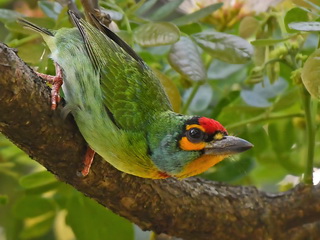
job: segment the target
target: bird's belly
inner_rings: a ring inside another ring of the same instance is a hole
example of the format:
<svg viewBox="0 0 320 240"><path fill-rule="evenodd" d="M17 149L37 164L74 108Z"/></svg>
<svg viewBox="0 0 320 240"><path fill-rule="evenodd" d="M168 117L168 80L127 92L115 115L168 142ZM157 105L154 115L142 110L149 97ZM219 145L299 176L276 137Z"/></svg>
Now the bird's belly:
<svg viewBox="0 0 320 240"><path fill-rule="evenodd" d="M147 153L146 141L143 135L123 131L115 127L109 118L106 113L100 115L87 112L87 111L78 109L74 114L76 122L80 131L90 147L104 159L120 171L144 178L150 178L157 179L169 177L158 170Z"/></svg>

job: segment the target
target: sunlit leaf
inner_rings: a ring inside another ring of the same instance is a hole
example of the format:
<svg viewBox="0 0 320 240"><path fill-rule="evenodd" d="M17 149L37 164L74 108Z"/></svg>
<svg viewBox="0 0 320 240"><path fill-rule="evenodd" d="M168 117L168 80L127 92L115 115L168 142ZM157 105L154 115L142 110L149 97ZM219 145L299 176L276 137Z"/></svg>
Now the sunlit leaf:
<svg viewBox="0 0 320 240"><path fill-rule="evenodd" d="M300 31L312 32L316 32L320 31L320 22L293 22L288 25L290 29L292 29Z"/></svg>
<svg viewBox="0 0 320 240"><path fill-rule="evenodd" d="M172 105L174 111L176 112L180 112L181 104L181 97L178 89L171 79L170 79L165 75L156 69L153 69L154 72L159 79L167 94Z"/></svg>
<svg viewBox="0 0 320 240"><path fill-rule="evenodd" d="M211 14L215 11L219 9L223 4L221 3L215 3L217 4L213 4L199 10L181 17L173 20L172 22L177 25L179 26L187 24L198 21L199 20L206 17Z"/></svg>
<svg viewBox="0 0 320 240"><path fill-rule="evenodd" d="M57 180L52 173L51 173L47 171L40 171L42 172L38 172L22 177L20 180L20 185L25 188L28 189L35 188L47 185L52 183L57 182Z"/></svg>
<svg viewBox="0 0 320 240"><path fill-rule="evenodd" d="M274 45L278 43L280 43L286 41L292 37L291 35L290 37L281 39L260 39L249 42L254 46L265 46Z"/></svg>
<svg viewBox="0 0 320 240"><path fill-rule="evenodd" d="M154 21L163 19L168 16L179 7L179 5L184 1L182 0L173 0L175 1L170 1L166 3L160 7L154 12L152 14L149 18Z"/></svg>
<svg viewBox="0 0 320 240"><path fill-rule="evenodd" d="M173 44L169 54L169 61L172 67L183 76L190 80L195 81L202 81L206 79L206 71L202 60L197 47L191 39L187 37L181 37L177 43Z"/></svg>
<svg viewBox="0 0 320 240"><path fill-rule="evenodd" d="M49 232L52 228L52 226L54 221L54 217L53 215L49 215L44 218L45 219L35 220L30 224L26 225L20 233L19 236L22 240L27 239L25 240L35 239L44 235Z"/></svg>
<svg viewBox="0 0 320 240"><path fill-rule="evenodd" d="M68 213L66 220L68 225L72 227L73 231L75 234L77 240L83 240L120 239L124 239L128 240L133 239L133 227L131 223L125 219L113 213L109 210L100 205L92 200L79 194L75 194L74 196L67 205L67 209Z"/></svg>
<svg viewBox="0 0 320 240"><path fill-rule="evenodd" d="M39 216L45 214L51 213L53 214L55 210L55 206L52 201L46 198L41 197L37 195L28 195L18 200L15 204L13 209L14 211L15 216L20 219L30 218Z"/></svg>
<svg viewBox="0 0 320 240"><path fill-rule="evenodd" d="M296 32L296 30L293 30L292 26L291 28L291 23L296 22L303 22L308 21L308 13L302 9L300 8L293 8L287 12L284 19L285 25L287 32L292 33Z"/></svg>
<svg viewBox="0 0 320 240"><path fill-rule="evenodd" d="M38 45L33 42L30 42L18 47L19 53L19 57L20 57L26 62L30 64L37 65L42 61L40 59L44 51L45 45L41 43L41 40Z"/></svg>
<svg viewBox="0 0 320 240"><path fill-rule="evenodd" d="M303 66L301 75L302 81L304 85L308 91L313 97L318 98L320 97L320 49L317 49L316 51L311 54Z"/></svg>
<svg viewBox="0 0 320 240"><path fill-rule="evenodd" d="M250 16L247 16L241 20L239 27L239 36L243 38L248 38L252 36L257 32L260 27L260 24L258 20L254 17Z"/></svg>
<svg viewBox="0 0 320 240"><path fill-rule="evenodd" d="M140 45L146 47L147 47L172 44L178 41L180 37L180 32L178 28L173 24L165 22L159 23L161 22L156 22L158 23L150 23L144 24L135 29L134 34L134 40Z"/></svg>
<svg viewBox="0 0 320 240"><path fill-rule="evenodd" d="M251 44L242 38L234 35L223 33L211 31L207 31L192 35L196 42L208 53L220 60L230 63L234 63L238 64L247 62L252 59L253 53L253 48Z"/></svg>

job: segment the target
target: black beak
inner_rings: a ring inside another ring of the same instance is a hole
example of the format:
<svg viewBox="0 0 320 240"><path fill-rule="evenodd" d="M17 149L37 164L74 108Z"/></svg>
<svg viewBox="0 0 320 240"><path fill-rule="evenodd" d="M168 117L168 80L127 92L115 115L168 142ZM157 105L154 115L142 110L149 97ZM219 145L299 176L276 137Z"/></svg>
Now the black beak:
<svg viewBox="0 0 320 240"><path fill-rule="evenodd" d="M204 150L205 154L212 155L231 155L242 152L248 150L253 147L253 144L243 139L237 137L231 136L225 136L223 139L215 141L208 143Z"/></svg>

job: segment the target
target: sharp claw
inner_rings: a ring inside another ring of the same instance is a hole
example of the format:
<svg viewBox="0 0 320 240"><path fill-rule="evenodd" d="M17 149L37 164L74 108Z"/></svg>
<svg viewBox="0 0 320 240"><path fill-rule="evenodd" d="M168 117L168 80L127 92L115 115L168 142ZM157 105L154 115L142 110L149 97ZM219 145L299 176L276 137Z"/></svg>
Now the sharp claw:
<svg viewBox="0 0 320 240"><path fill-rule="evenodd" d="M54 110L56 109L57 105L57 103L59 103L61 99L59 95L59 92L62 85L63 84L62 71L61 67L56 63L55 62L56 70L56 76L48 75L36 72L37 75L45 80L49 83L52 84L51 95L51 109Z"/></svg>

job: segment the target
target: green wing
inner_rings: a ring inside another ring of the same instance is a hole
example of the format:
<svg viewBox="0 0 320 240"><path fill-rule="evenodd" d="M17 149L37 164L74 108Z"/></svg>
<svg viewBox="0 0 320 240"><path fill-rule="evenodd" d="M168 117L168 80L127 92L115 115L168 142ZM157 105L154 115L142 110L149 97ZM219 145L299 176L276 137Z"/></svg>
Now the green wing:
<svg viewBox="0 0 320 240"><path fill-rule="evenodd" d="M90 25L83 20L78 18L70 11L71 17L78 28L84 40L90 59L96 68L100 73L101 88L104 104L110 117L118 127L130 130L144 130L147 124L153 120L158 113L172 109L171 105L165 92L159 80L143 61L128 45L109 29L98 22L101 31Z"/></svg>

